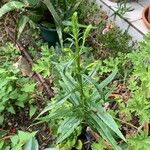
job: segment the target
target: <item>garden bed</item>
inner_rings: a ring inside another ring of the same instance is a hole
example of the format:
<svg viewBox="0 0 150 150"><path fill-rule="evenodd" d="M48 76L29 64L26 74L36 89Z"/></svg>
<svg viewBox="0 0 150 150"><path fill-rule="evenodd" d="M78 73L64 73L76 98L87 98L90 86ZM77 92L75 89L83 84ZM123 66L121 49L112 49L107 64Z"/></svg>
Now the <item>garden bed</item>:
<svg viewBox="0 0 150 150"><path fill-rule="evenodd" d="M82 150L126 150L130 149L135 150L148 150L150 146L149 128L150 98L149 58L150 36L147 35L143 43L135 45L131 37L127 31L121 30L114 22L109 20L109 15L94 3L87 3L87 1L75 1L71 3L65 3L65 1L51 3L49 0L39 1L36 3L27 0L28 5L18 1L8 3L14 10L10 12L2 7L6 12L1 18L2 40L0 50L0 66L1 64L0 74L0 149L25 150ZM2 6L5 6L6 1L4 1ZM16 6L20 7L15 11ZM51 37L55 37L54 41Z"/></svg>

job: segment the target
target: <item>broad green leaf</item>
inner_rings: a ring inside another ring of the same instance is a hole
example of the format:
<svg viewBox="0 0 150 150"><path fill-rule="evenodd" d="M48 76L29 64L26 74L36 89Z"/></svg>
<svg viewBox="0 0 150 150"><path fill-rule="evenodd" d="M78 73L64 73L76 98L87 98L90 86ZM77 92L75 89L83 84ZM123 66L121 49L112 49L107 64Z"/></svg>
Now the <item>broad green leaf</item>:
<svg viewBox="0 0 150 150"><path fill-rule="evenodd" d="M0 149L2 150L4 145L4 140L1 140L0 143Z"/></svg>
<svg viewBox="0 0 150 150"><path fill-rule="evenodd" d="M37 109L37 106L30 105L29 114L30 118L34 115Z"/></svg>
<svg viewBox="0 0 150 150"><path fill-rule="evenodd" d="M18 135L15 135L11 137L12 146L14 146L19 142L19 138Z"/></svg>
<svg viewBox="0 0 150 150"><path fill-rule="evenodd" d="M7 108L7 111L13 114L15 114L16 113L13 106L11 106Z"/></svg>
<svg viewBox="0 0 150 150"><path fill-rule="evenodd" d="M27 93L32 92L34 91L36 84L37 83L31 83L33 84L29 83L26 83L21 90Z"/></svg>
<svg viewBox="0 0 150 150"><path fill-rule="evenodd" d="M19 101L14 104L20 107L24 108L24 102L23 101ZM18 98L18 100L19 100L19 99Z"/></svg>
<svg viewBox="0 0 150 150"><path fill-rule="evenodd" d="M25 150L39 150L39 146L38 142L35 138L34 136L33 138L32 138L25 144L24 149Z"/></svg>
<svg viewBox="0 0 150 150"><path fill-rule="evenodd" d="M94 150L105 150L106 146L104 145L103 140L98 140L100 141L95 142L91 145L91 149Z"/></svg>
<svg viewBox="0 0 150 150"><path fill-rule="evenodd" d="M26 6L25 5L25 4L21 2L17 1L11 1L3 5L0 9L0 17L1 17L5 14L16 9L21 9Z"/></svg>
<svg viewBox="0 0 150 150"><path fill-rule="evenodd" d="M71 118L66 118L59 127L58 130L59 137L57 139L57 143L60 143L69 137L80 124L81 122L81 120L76 118L77 117L71 117L73 118L69 117Z"/></svg>
<svg viewBox="0 0 150 150"><path fill-rule="evenodd" d="M1 103L0 108L0 112L2 112L5 108Z"/></svg>
<svg viewBox="0 0 150 150"><path fill-rule="evenodd" d="M30 19L26 16L21 16L20 20L19 18L18 29L18 33L17 38L19 39L21 34L22 34L23 31L25 27L29 20Z"/></svg>
<svg viewBox="0 0 150 150"><path fill-rule="evenodd" d="M31 132L18 131L18 135L20 142L25 144L26 142L36 135L37 132L33 132L29 133Z"/></svg>

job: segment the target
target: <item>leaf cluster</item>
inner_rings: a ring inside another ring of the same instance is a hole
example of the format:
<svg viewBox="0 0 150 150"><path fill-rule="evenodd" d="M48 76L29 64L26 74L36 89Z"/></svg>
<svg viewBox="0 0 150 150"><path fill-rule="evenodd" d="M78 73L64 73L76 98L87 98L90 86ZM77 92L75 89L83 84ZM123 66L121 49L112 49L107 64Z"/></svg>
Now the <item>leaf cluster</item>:
<svg viewBox="0 0 150 150"><path fill-rule="evenodd" d="M47 112L50 114L43 117L39 120L48 121L55 119L62 119L57 131L58 138L57 139L57 144L64 142L76 129L77 127L81 127L84 129L87 125L98 132L102 137L114 146L114 149L118 149L117 144L111 133L112 132L116 133L119 137L125 140L124 136L122 135L117 126L111 115L108 114L101 104L100 101L107 97L105 93L105 88L114 78L117 73L116 69L103 81L101 83L97 83L97 80L95 80L97 72L97 66L87 72L87 68L81 60L82 51L85 44L86 37L87 37L91 29L91 24L86 28L83 34L82 38L79 39L79 29L78 22L77 13L74 13L72 20L72 36L74 40L74 50L69 49L71 50L67 53L70 53L72 57L71 57L70 61L66 62L54 62L56 68L58 72L61 77L59 81L60 91L56 95L52 103L48 106L40 113L38 117L42 115Z"/></svg>
<svg viewBox="0 0 150 150"><path fill-rule="evenodd" d="M4 110L8 110L6 111L15 114L15 106L24 107L24 104L28 103L32 104L34 101L34 96L36 85L36 83L27 77L22 77L21 73L20 73L19 69L14 66L15 62L14 62L19 55L17 52L17 51L12 44L7 44L7 45L1 48L1 56L2 58L0 62L1 66L0 71L0 108L1 120L3 117L2 113L3 115Z"/></svg>

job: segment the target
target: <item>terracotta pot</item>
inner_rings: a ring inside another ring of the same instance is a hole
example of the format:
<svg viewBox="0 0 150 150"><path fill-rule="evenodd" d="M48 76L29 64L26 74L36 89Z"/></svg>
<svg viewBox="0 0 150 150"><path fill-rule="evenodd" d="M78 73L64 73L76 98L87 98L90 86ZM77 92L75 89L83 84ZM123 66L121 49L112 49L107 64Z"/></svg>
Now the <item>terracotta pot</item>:
<svg viewBox="0 0 150 150"><path fill-rule="evenodd" d="M150 6L148 6L145 8L144 9L142 13L142 18L146 26L150 29Z"/></svg>

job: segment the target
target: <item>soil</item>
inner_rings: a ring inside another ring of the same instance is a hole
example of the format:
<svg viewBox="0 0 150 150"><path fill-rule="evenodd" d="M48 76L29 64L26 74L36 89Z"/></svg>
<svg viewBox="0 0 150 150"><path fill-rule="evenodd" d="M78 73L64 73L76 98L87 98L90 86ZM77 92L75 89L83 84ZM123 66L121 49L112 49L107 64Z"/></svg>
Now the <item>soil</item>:
<svg viewBox="0 0 150 150"><path fill-rule="evenodd" d="M33 125L35 122L35 118L39 113L39 111L43 110L43 109L45 106L45 102L43 98L42 97L38 97L36 101L36 105L38 108L38 110L35 115L31 118L29 116L29 106L27 103L24 108L16 107L15 108L16 114L6 113L4 115L4 122L1 128L2 130L6 130L7 132L3 138L10 137L15 134L16 134L18 130L27 131L31 132L34 131L38 131L36 137L38 141L40 146L40 150L45 150L43 149L49 146L49 145L54 144L55 140L55 139L52 134L51 130L46 122L34 125Z"/></svg>

